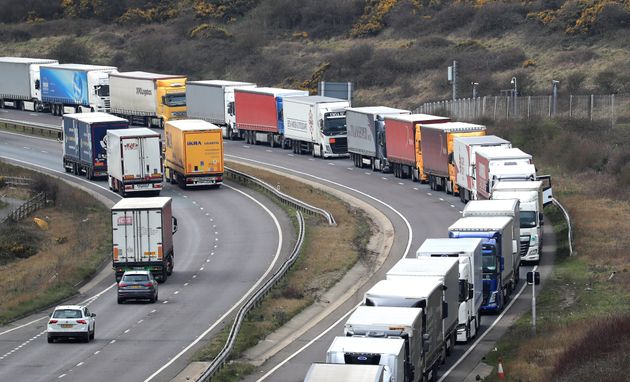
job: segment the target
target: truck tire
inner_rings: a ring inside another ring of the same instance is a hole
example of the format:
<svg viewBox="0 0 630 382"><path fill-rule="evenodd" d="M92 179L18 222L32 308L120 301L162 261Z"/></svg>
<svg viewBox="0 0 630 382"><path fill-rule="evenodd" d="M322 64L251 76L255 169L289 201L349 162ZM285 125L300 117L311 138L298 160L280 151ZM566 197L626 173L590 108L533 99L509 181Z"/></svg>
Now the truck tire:
<svg viewBox="0 0 630 382"><path fill-rule="evenodd" d="M174 266L174 261L172 257L170 255L167 260L167 264L166 273L168 276L172 275L173 270Z"/></svg>
<svg viewBox="0 0 630 382"><path fill-rule="evenodd" d="M274 143L275 145L274 138L273 134L269 133L271 134L268 134L268 139L267 137L269 145L272 148L274 148Z"/></svg>

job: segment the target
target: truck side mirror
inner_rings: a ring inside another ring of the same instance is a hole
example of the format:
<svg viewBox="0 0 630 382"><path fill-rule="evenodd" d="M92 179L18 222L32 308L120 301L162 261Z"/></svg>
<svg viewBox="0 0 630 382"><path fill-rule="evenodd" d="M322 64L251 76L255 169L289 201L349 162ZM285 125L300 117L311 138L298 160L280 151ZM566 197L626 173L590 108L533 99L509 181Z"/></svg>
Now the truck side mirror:
<svg viewBox="0 0 630 382"><path fill-rule="evenodd" d="M469 291L468 295L469 299L475 298L474 297L474 286L471 284L469 284L468 287L469 287Z"/></svg>
<svg viewBox="0 0 630 382"><path fill-rule="evenodd" d="M542 212L539 212L539 219L541 227L543 224L544 226L544 216Z"/></svg>
<svg viewBox="0 0 630 382"><path fill-rule="evenodd" d="M428 333L424 333L422 337L423 341L423 352L427 354L430 349L430 337Z"/></svg>
<svg viewBox="0 0 630 382"><path fill-rule="evenodd" d="M500 258L500 271L503 272L504 270L504 258L502 255Z"/></svg>
<svg viewBox="0 0 630 382"><path fill-rule="evenodd" d="M178 225L177 218L173 217L172 218L172 233L174 234L176 233L178 229Z"/></svg>
<svg viewBox="0 0 630 382"><path fill-rule="evenodd" d="M442 301L442 319L444 319L448 318L448 302L444 301Z"/></svg>
<svg viewBox="0 0 630 382"><path fill-rule="evenodd" d="M39 90L40 88L40 80L38 79L36 80L35 81L34 86L36 90Z"/></svg>
<svg viewBox="0 0 630 382"><path fill-rule="evenodd" d="M235 114L235 110L234 107L235 103L233 102L229 102L227 110L228 114L233 116Z"/></svg>

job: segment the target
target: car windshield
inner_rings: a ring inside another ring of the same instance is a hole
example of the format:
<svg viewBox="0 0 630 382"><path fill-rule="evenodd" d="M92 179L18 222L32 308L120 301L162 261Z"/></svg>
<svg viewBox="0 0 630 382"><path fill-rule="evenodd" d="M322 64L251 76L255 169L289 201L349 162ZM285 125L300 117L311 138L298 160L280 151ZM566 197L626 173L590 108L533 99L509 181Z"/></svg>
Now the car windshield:
<svg viewBox="0 0 630 382"><path fill-rule="evenodd" d="M520 228L532 228L536 227L536 212L534 211L520 211Z"/></svg>
<svg viewBox="0 0 630 382"><path fill-rule="evenodd" d="M177 106L186 106L186 97L185 93L174 93L165 96L165 104L172 107Z"/></svg>
<svg viewBox="0 0 630 382"><path fill-rule="evenodd" d="M55 318L81 318L82 314L80 310L72 309L63 309L59 310L55 310L52 317Z"/></svg>
<svg viewBox="0 0 630 382"><path fill-rule="evenodd" d="M323 134L327 136L337 135L341 135L346 133L346 117L337 117L329 118L331 117L324 119L324 125Z"/></svg>
<svg viewBox="0 0 630 382"><path fill-rule="evenodd" d="M144 274L133 274L129 275L124 275L123 277L123 281L128 282L145 282L149 280L149 279L148 275Z"/></svg>

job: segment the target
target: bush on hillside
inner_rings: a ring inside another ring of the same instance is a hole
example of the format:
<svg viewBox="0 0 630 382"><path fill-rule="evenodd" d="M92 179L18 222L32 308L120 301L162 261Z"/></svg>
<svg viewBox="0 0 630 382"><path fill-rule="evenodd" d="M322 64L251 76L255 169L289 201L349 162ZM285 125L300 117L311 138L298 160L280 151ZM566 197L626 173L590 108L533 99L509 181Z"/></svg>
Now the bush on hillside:
<svg viewBox="0 0 630 382"><path fill-rule="evenodd" d="M603 4L601 9L593 22L591 29L591 33L596 34L601 34L608 33L620 29L627 29L630 25L630 13L624 5L610 1L609 3Z"/></svg>
<svg viewBox="0 0 630 382"><path fill-rule="evenodd" d="M83 41L73 37L66 37L61 40L55 45L52 48L48 54L49 58L56 59L61 63L89 63L93 61L92 57L91 50Z"/></svg>
<svg viewBox="0 0 630 382"><path fill-rule="evenodd" d="M31 17L42 17L46 19L52 19L60 16L62 12L61 1L39 0L23 0L19 1L11 0L0 0L0 23L14 23L28 20Z"/></svg>
<svg viewBox="0 0 630 382"><path fill-rule="evenodd" d="M491 2L477 9L471 24L471 36L499 36L511 30L516 26L522 24L525 20L525 13L522 5L516 4L497 2Z"/></svg>

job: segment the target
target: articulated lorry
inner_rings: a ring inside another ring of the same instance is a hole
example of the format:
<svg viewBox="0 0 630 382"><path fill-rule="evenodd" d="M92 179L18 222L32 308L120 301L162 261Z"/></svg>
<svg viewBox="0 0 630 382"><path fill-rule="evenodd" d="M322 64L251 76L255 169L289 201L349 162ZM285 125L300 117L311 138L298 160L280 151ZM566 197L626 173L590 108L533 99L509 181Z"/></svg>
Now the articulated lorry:
<svg viewBox="0 0 630 382"><path fill-rule="evenodd" d="M186 90L187 118L192 119L200 119L214 124L222 128L224 138L233 139L238 136L238 129L236 128L235 111L235 99L234 90L237 88L255 88L256 84L245 82L218 80L203 80L201 81L186 81Z"/></svg>
<svg viewBox="0 0 630 382"><path fill-rule="evenodd" d="M416 368L415 375L419 378L429 379L434 376L440 364L445 361L446 353L443 331L443 320L448 318L448 305L443 299L443 283L439 277L423 277L380 281L364 294L364 305L370 307L389 307L422 308L423 332L423 354L421 368Z"/></svg>
<svg viewBox="0 0 630 382"><path fill-rule="evenodd" d="M426 182L427 178L423 171L423 164L421 147L421 134L420 125L424 123L436 123L449 122L451 118L422 114L390 114L384 116L384 121L386 128L386 144L387 160L395 176L399 178L410 178L414 181L419 181Z"/></svg>
<svg viewBox="0 0 630 382"><path fill-rule="evenodd" d="M488 147L478 148L476 155L476 177L477 199L484 200L490 199L494 185L500 181L531 181L536 180L536 170L532 160L532 156L517 148Z"/></svg>
<svg viewBox="0 0 630 382"><path fill-rule="evenodd" d="M164 282L173 271L174 263L173 235L177 230L177 219L172 216L172 199L168 197L146 197L144 198L126 198L121 200L111 208L113 248L112 249L112 262L117 283L125 271L141 269L151 271L158 282Z"/></svg>
<svg viewBox="0 0 630 382"><path fill-rule="evenodd" d="M33 58L11 57L0 57L0 108L12 108L31 111L44 111L44 104L42 103L41 92L40 65L54 65L59 64L57 60Z"/></svg>
<svg viewBox="0 0 630 382"><path fill-rule="evenodd" d="M287 147L288 141L285 141L284 135L285 131L283 111L284 107L284 101L290 97L298 97L309 96L308 91L276 88L261 87L247 89L235 88L235 113L236 127L238 131L239 137L245 139L247 144L255 144L260 141L268 144L272 147L277 145L283 148Z"/></svg>
<svg viewBox="0 0 630 382"><path fill-rule="evenodd" d="M159 74L139 71L119 72L110 74L111 108L112 113L128 119L134 125L163 128L165 123L169 121L186 118L186 77L178 75Z"/></svg>
<svg viewBox="0 0 630 382"><path fill-rule="evenodd" d="M284 99L284 136L295 154L310 153L315 157L326 158L347 156L346 108L351 105L348 101L329 97L317 96L307 96L303 97L291 97Z"/></svg>
<svg viewBox="0 0 630 382"><path fill-rule="evenodd" d="M110 114L99 112L88 113L67 114L63 116L62 128L63 144L63 154L62 161L65 171L78 175L84 175L89 179L107 176L107 132L111 130L128 129L128 121Z"/></svg>
<svg viewBox="0 0 630 382"><path fill-rule="evenodd" d="M344 333L347 337L401 339L405 340L405 353L404 372L406 381L412 381L419 380L420 373L423 369L425 355L424 349L428 347L428 337L423 329L423 308L389 307L377 307L359 306L351 315L345 324Z"/></svg>
<svg viewBox="0 0 630 382"><path fill-rule="evenodd" d="M492 135L487 136L467 137L456 137L453 142L453 160L456 176L456 183L459 190L460 201L467 204L468 200L477 200L476 174L476 155L477 149L484 147L494 147L511 148L511 143L505 139Z"/></svg>
<svg viewBox="0 0 630 382"><path fill-rule="evenodd" d="M450 238L483 238L482 248L483 296L481 311L498 313L502 311L519 281L520 261L513 239L514 223L512 217L466 217L458 220L448 228Z"/></svg>
<svg viewBox="0 0 630 382"><path fill-rule="evenodd" d="M527 261L538 262L542 251L543 241L543 234L544 216L543 209L544 205L543 200L543 181L502 181L495 184L491 195L492 200L497 202L505 199L519 199L519 204L520 240L519 251L522 261Z"/></svg>
<svg viewBox="0 0 630 382"><path fill-rule="evenodd" d="M480 310L483 298L482 271L482 239L476 238L468 238L456 239L440 238L438 239L426 239L416 253L417 258L430 257L446 257L458 259L459 265L458 270L459 274L458 301L459 299L458 313L457 342L466 342L475 337L480 326Z"/></svg>
<svg viewBox="0 0 630 382"><path fill-rule="evenodd" d="M341 381L364 382L385 382L385 367L381 365L351 364L338 364L312 363L304 379L304 382L322 382Z"/></svg>
<svg viewBox="0 0 630 382"><path fill-rule="evenodd" d="M51 110L53 115L62 115L66 113L93 112L110 112L110 76L118 71L116 67L106 66L74 64L57 64L40 66L41 88L41 97L45 108Z"/></svg>
<svg viewBox="0 0 630 382"><path fill-rule="evenodd" d="M426 176L428 182L432 190L444 190L450 194L458 194L458 189L455 177L455 168L453 160L453 141L457 137L485 136L485 126L461 122L447 122L445 123L421 124L421 149L423 160L423 176Z"/></svg>
<svg viewBox="0 0 630 382"><path fill-rule="evenodd" d="M372 365L380 365L384 366L384 381L389 382L410 382L412 381L406 373L405 363L409 358L409 351L403 338L387 338L353 337L340 336L335 338L326 353L326 363L331 364ZM343 379L334 378L329 381L343 381Z"/></svg>
<svg viewBox="0 0 630 382"><path fill-rule="evenodd" d="M107 152L108 184L110 189L119 193L124 197L131 193L148 192L158 195L162 189L163 176L162 165L161 135L147 128L131 128L122 130L111 130L107 132Z"/></svg>
<svg viewBox="0 0 630 382"><path fill-rule="evenodd" d="M458 320L458 310L459 268L459 260L455 258L441 257L437 258L425 257L420 257L416 258L404 258L398 261L386 274L386 279L391 280L430 277L437 277L442 281L443 287L443 301L447 304L448 308L447 317L443 319L443 339L445 346L447 356L451 353L456 341Z"/></svg>
<svg viewBox="0 0 630 382"><path fill-rule="evenodd" d="M166 180L173 184L177 183L180 188L203 186L220 187L223 181L224 163L224 148L221 128L203 120L179 120L167 122L165 130L165 155L164 168Z"/></svg>

